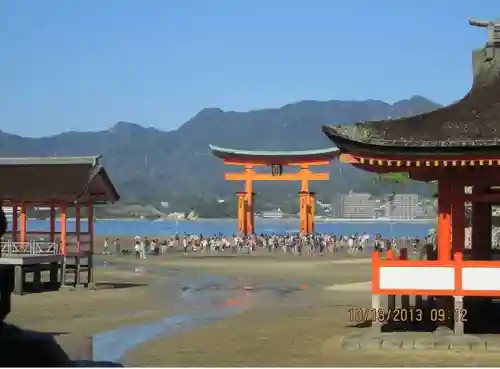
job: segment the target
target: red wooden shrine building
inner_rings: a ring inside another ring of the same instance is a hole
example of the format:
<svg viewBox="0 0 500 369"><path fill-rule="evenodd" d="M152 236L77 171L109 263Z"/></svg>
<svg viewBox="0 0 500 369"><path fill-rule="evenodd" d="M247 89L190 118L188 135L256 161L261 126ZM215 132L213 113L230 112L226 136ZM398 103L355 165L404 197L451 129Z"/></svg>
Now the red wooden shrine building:
<svg viewBox="0 0 500 369"><path fill-rule="evenodd" d="M309 181L329 180L329 172L314 172L309 169L315 166L328 166L330 161L338 157L339 153L336 148L296 151L254 151L223 148L210 145L213 154L224 160L224 164L243 167L243 173L225 173L225 179L232 181L244 181L244 192L237 192L238 216L238 232L245 235L255 233L254 220L254 202L253 181L300 181L301 185L299 193L299 230L301 234L309 234L314 233L315 195L309 188ZM267 166L271 167L271 173L263 173L253 170ZM284 165L298 168L298 171L285 173L283 169Z"/></svg>
<svg viewBox="0 0 500 369"><path fill-rule="evenodd" d="M2 207L7 215L11 214L11 218L8 222L11 230L2 238L0 264L14 266L16 289L17 293L23 293L24 275L27 270L39 273L38 268L46 264L55 264L54 276L51 269L51 282L55 284L59 267L61 271L60 283L65 284L66 266L76 268L74 284L80 282L80 260L85 259L84 271L88 273L85 284L93 284L92 264L94 229L94 208L96 204L114 202L120 197L100 161L100 157L27 157L25 158L0 158L0 175L5 180L0 181L0 196ZM49 219L49 229L30 229L28 219L30 213L34 215L34 211L45 212Z"/></svg>
<svg viewBox="0 0 500 369"><path fill-rule="evenodd" d="M493 22L470 20L471 25L489 28L489 38L485 47L473 52L472 58L474 74L472 87L465 97L456 103L429 113L394 120L360 123L353 125L323 126L323 131L332 140L342 153L341 160L364 170L380 173L395 172L407 172L410 178L421 181L438 181L438 193L437 257L433 260L381 260L379 253L374 253L372 287L374 307L379 307L379 295L409 295L454 297L455 308L449 309L451 315L461 312L464 296L500 297L500 261L492 261L491 233L492 229L492 213L491 204L500 204L500 192L491 188L500 185L500 21ZM464 229L467 223L464 207L466 203L472 203L472 241L470 253L464 251ZM463 333L463 323L460 318L451 316L456 333ZM473 186L472 195L464 191L465 186Z"/></svg>

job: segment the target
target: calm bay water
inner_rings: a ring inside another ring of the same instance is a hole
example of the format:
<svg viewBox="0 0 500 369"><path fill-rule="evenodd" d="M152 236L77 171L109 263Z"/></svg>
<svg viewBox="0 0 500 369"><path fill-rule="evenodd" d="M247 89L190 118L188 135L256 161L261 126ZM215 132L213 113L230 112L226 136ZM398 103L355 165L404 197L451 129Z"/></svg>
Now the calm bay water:
<svg viewBox="0 0 500 369"><path fill-rule="evenodd" d="M201 234L208 235L221 233L225 235L230 235L236 232L237 227L236 220L222 220L171 221L125 220L96 220L94 227L96 235L146 236L158 236L176 234ZM364 222L358 221L353 222L321 223L316 223L316 231L320 233L326 233L340 235L348 235L365 232L372 235L378 233L386 237L392 237L415 236L424 237L430 228L434 227L434 222L432 221L419 223L401 222L372 222L368 221ZM298 231L298 220L270 220L256 219L256 233L289 233ZM31 231L47 231L49 227L49 221L29 219L27 228ZM74 231L74 222L70 220L68 224L68 231ZM82 222L82 231L87 231L86 222ZM59 224L56 223L56 229L59 230Z"/></svg>

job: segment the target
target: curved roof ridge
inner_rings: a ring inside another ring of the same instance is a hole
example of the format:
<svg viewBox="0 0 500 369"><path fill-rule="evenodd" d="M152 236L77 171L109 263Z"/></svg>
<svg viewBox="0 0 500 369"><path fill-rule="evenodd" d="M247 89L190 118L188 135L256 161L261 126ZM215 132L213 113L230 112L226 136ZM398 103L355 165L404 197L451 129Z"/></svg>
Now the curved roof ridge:
<svg viewBox="0 0 500 369"><path fill-rule="evenodd" d="M420 113L412 116L393 119L361 122L348 125L322 125L322 132L336 144L340 144L339 139L379 146L416 147L451 147L461 148L468 146L485 147L492 146L496 147L500 146L500 131L499 126L500 106L498 102L500 98L500 76L495 83L479 88L471 88L463 98L451 104L429 112Z"/></svg>
<svg viewBox="0 0 500 369"><path fill-rule="evenodd" d="M288 151L280 150L273 151L267 150L247 150L226 148L210 145L209 146L215 156L225 160L248 161L267 163L271 160L276 161L276 164L294 161L314 161L331 160L339 156L340 152L337 147L324 148L320 149L302 150L292 150Z"/></svg>
<svg viewBox="0 0 500 369"><path fill-rule="evenodd" d="M339 152L337 147L326 148L320 149L296 150L249 150L237 149L225 148L209 144L209 146L212 151L217 151L227 153L242 155L251 155L274 156L299 155L305 155L303 156L322 154L333 154Z"/></svg>

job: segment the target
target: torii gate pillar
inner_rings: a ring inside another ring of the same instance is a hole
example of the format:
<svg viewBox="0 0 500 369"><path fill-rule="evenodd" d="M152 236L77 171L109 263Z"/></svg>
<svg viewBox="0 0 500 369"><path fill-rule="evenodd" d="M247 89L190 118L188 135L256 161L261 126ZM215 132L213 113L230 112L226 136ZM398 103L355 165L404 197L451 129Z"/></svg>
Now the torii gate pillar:
<svg viewBox="0 0 500 369"><path fill-rule="evenodd" d="M314 217L315 211L314 207L315 201L315 193L307 191L300 191L299 194L299 204L300 208L299 215L299 229L301 234L309 234L314 233L314 228L315 224Z"/></svg>
<svg viewBox="0 0 500 369"><path fill-rule="evenodd" d="M254 233L254 221L253 200L256 193L250 192L236 192L237 199L237 203L238 209L237 217L238 233L247 235Z"/></svg>

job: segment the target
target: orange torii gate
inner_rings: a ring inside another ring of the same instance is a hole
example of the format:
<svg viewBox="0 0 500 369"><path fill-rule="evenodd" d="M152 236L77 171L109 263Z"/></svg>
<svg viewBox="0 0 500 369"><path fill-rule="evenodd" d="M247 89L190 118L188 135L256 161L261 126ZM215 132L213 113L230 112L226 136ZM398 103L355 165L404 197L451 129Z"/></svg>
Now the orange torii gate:
<svg viewBox="0 0 500 369"><path fill-rule="evenodd" d="M224 164L244 167L243 173L225 173L225 179L232 181L245 181L244 192L237 192L238 216L238 232L246 235L254 233L254 202L253 181L300 181L301 185L299 195L300 221L300 234L314 234L314 215L315 193L310 191L308 181L329 180L329 172L310 172L310 166L326 166L339 155L337 148L297 151L260 151L238 150L218 147L210 145L213 154L224 160ZM254 172L254 167L271 166L271 174ZM283 166L292 166L301 168L297 173L283 173Z"/></svg>

